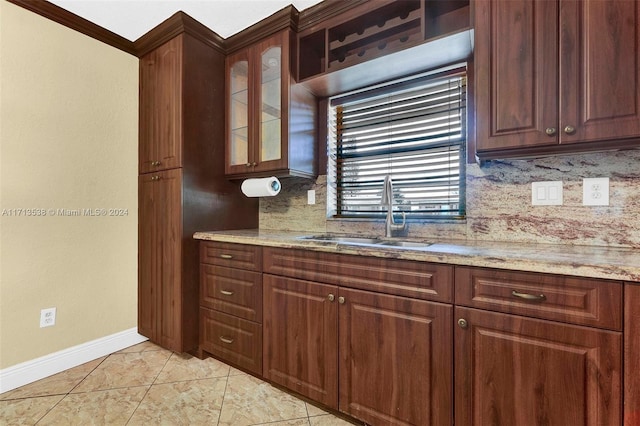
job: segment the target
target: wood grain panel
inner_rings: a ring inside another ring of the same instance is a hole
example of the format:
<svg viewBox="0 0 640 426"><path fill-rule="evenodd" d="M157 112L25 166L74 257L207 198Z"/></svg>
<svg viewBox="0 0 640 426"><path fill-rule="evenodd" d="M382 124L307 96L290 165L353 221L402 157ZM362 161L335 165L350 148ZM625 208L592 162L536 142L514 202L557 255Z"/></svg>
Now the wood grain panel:
<svg viewBox="0 0 640 426"><path fill-rule="evenodd" d="M340 289L339 295L346 299L339 309L339 332L340 410L370 424L401 425L453 425L452 383L453 379L452 358L452 322L453 308L448 305L354 290Z"/></svg>
<svg viewBox="0 0 640 426"><path fill-rule="evenodd" d="M201 242L200 259L202 263L254 271L262 271L262 249L258 246L219 242L206 242Z"/></svg>
<svg viewBox="0 0 640 426"><path fill-rule="evenodd" d="M258 272L253 272L230 268L200 264L200 305L207 307L252 321L262 323L262 274Z"/></svg>
<svg viewBox="0 0 640 426"><path fill-rule="evenodd" d="M560 127L575 126L575 133L562 133L561 143L580 143L585 141L640 137L640 35L640 2L633 0L613 0L607 1L560 1L561 43L560 56L561 90Z"/></svg>
<svg viewBox="0 0 640 426"><path fill-rule="evenodd" d="M558 37L557 32L557 2L520 0L508 1L475 1L475 64L477 120L477 147L478 151L541 145L552 145L558 142L557 134L549 136L544 132L548 128L557 128L558 117L557 92L558 79L557 72Z"/></svg>
<svg viewBox="0 0 640 426"><path fill-rule="evenodd" d="M263 274L264 296L264 375L267 379L284 386L332 408L337 409L337 382L338 378L337 361L338 340L337 333L337 301L328 300L331 293L337 298L337 287L265 274Z"/></svg>
<svg viewBox="0 0 640 426"><path fill-rule="evenodd" d="M465 319L469 325L466 329L455 327L455 421L456 425L616 425L622 421L621 377L622 333L587 328L509 315L458 307L455 311L455 318Z"/></svg>
<svg viewBox="0 0 640 426"><path fill-rule="evenodd" d="M270 248L263 249L263 261L264 272L347 287L430 300L448 302L453 302L453 267L449 265L433 264L422 262L351 255L345 255L301 250Z"/></svg>
<svg viewBox="0 0 640 426"><path fill-rule="evenodd" d="M640 373L640 331L640 283L625 283L624 336L624 426L636 426L640 424Z"/></svg>
<svg viewBox="0 0 640 426"><path fill-rule="evenodd" d="M588 325L622 331L623 286L621 282L542 274L463 267L456 267L456 276L455 303L461 305L566 322L582 325ZM513 295L512 291L536 297L544 294L544 300L529 300Z"/></svg>
<svg viewBox="0 0 640 426"><path fill-rule="evenodd" d="M262 325L248 321L216 311L200 307L200 320L202 330L200 344L201 349L225 361L260 375L262 374Z"/></svg>
<svg viewBox="0 0 640 426"><path fill-rule="evenodd" d="M141 219L138 224L138 332L152 341L157 342L156 324L158 291L155 287L156 277L156 255L157 247L156 212L158 200L154 190L156 182L152 179L153 175L141 175L138 179L139 215Z"/></svg>

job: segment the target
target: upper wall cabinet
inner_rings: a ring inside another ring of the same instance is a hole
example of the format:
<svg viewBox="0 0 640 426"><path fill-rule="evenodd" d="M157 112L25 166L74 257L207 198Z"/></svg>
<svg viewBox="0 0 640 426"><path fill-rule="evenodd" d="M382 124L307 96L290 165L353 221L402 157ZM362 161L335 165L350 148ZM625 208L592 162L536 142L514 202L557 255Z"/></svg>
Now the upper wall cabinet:
<svg viewBox="0 0 640 426"><path fill-rule="evenodd" d="M316 175L316 101L314 96L303 87L295 84L293 79L291 55L294 49L295 41L291 30L284 30L258 43L229 55L226 60L227 80L227 101L228 107L227 130L226 174L233 179L254 176L297 176L312 177Z"/></svg>
<svg viewBox="0 0 640 426"><path fill-rule="evenodd" d="M140 99L139 154L139 174L182 167L182 133L181 121L182 111L181 107L182 89L182 64L183 36L178 36L144 56L140 60L140 84L139 91Z"/></svg>
<svg viewBox="0 0 640 426"><path fill-rule="evenodd" d="M477 125L477 156L481 159L515 157L631 147L640 144L640 34L640 4L635 0L589 1L475 0L475 50Z"/></svg>

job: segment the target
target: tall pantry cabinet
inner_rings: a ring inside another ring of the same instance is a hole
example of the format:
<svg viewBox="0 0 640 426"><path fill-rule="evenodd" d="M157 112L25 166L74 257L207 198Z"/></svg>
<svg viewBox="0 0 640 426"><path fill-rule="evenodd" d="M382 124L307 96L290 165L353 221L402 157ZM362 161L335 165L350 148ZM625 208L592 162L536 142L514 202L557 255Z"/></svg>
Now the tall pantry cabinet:
<svg viewBox="0 0 640 426"><path fill-rule="evenodd" d="M154 342L175 352L195 352L198 348L199 267L198 262L198 245L192 237L195 231L252 228L258 227L258 202L243 196L238 185L225 180L224 131L225 126L224 95L225 58L218 36L183 13L179 12L140 39L147 51L140 57L139 130L139 237L138 332Z"/></svg>

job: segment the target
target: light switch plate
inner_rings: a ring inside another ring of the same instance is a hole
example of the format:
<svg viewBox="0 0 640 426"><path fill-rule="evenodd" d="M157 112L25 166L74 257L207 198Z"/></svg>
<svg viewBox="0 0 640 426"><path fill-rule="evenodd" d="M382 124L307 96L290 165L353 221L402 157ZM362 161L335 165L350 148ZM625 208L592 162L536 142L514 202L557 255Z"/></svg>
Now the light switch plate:
<svg viewBox="0 0 640 426"><path fill-rule="evenodd" d="M563 181L543 181L541 182L532 182L532 205L563 205Z"/></svg>
<svg viewBox="0 0 640 426"><path fill-rule="evenodd" d="M583 178L583 205L590 206L609 206L609 177L604 178Z"/></svg>

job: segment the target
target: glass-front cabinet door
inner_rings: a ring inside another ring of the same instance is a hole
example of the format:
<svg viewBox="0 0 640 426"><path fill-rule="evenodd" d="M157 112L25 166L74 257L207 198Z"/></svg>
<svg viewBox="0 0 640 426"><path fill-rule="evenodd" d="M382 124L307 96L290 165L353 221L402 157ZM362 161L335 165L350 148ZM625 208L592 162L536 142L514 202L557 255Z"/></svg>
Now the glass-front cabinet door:
<svg viewBox="0 0 640 426"><path fill-rule="evenodd" d="M260 106L259 149L258 156L260 163L267 161L279 160L282 156L281 144L282 136L281 128L282 124L282 45L269 48L261 54L260 99Z"/></svg>
<svg viewBox="0 0 640 426"><path fill-rule="evenodd" d="M227 144L227 173L246 172L250 166L250 138L251 134L250 125L250 62L246 51L229 58L227 82L228 102Z"/></svg>

